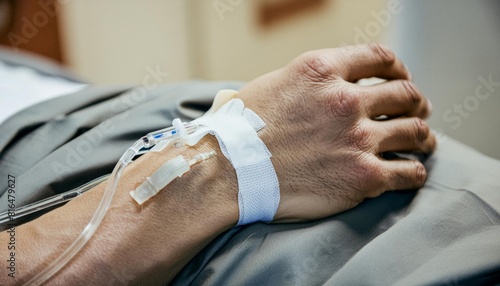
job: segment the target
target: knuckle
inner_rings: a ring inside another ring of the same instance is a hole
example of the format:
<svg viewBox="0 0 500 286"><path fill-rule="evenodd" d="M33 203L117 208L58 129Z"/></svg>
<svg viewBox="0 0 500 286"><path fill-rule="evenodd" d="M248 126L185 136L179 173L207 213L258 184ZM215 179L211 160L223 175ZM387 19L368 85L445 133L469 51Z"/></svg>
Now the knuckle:
<svg viewBox="0 0 500 286"><path fill-rule="evenodd" d="M389 64L393 63L396 59L395 53L385 46L375 43L373 43L368 45L368 46L372 53L379 57L382 61L383 62Z"/></svg>
<svg viewBox="0 0 500 286"><path fill-rule="evenodd" d="M418 89L417 89L415 84L409 81L404 80L402 81L401 82L402 86L408 101L409 106L419 106L423 98Z"/></svg>
<svg viewBox="0 0 500 286"><path fill-rule="evenodd" d="M353 129L351 132L349 140L350 145L355 147L357 149L363 151L368 151L372 149L371 145L371 141L370 132L364 127L360 124L357 124Z"/></svg>
<svg viewBox="0 0 500 286"><path fill-rule="evenodd" d="M429 127L422 119L418 118L413 118L413 123L412 123L414 127L414 136L417 140L422 141L423 141L428 137L430 133L430 129Z"/></svg>
<svg viewBox="0 0 500 286"><path fill-rule="evenodd" d="M363 179L362 188L363 188L371 192L376 196L380 194L380 193L384 191L384 186L385 182L384 177L385 175L382 166L378 164L372 160L365 160L359 168L359 174Z"/></svg>
<svg viewBox="0 0 500 286"><path fill-rule="evenodd" d="M385 175L382 168L379 164L371 163L369 166L371 170L370 175L370 177L372 185L374 185L378 187L382 185L384 181L384 175Z"/></svg>
<svg viewBox="0 0 500 286"><path fill-rule="evenodd" d="M330 59L323 53L314 51L312 52L307 52L303 54L299 57L299 67L298 71L299 73L307 76L312 79L322 81L331 78L335 73L335 68Z"/></svg>
<svg viewBox="0 0 500 286"><path fill-rule="evenodd" d="M327 113L331 115L333 118L342 117L348 117L352 115L358 115L361 111L361 101L356 91L345 88L339 88L336 92L329 95L326 100L325 105L328 108Z"/></svg>

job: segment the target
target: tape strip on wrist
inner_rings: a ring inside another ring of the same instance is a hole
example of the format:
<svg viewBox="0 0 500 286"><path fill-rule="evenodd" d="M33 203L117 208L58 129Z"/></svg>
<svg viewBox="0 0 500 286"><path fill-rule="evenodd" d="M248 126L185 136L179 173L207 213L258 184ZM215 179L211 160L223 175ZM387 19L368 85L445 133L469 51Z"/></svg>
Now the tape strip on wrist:
<svg viewBox="0 0 500 286"><path fill-rule="evenodd" d="M266 126L263 120L251 110L244 107L243 101L239 99L231 99L216 111L205 115L194 121L199 125L198 130L184 138L189 145L193 146L207 134L215 135L219 143L221 151L233 166L237 174L238 186L239 221L237 225L244 225L258 221L271 222L276 214L280 199L279 182L271 160L271 154L265 144L258 136L257 132Z"/></svg>

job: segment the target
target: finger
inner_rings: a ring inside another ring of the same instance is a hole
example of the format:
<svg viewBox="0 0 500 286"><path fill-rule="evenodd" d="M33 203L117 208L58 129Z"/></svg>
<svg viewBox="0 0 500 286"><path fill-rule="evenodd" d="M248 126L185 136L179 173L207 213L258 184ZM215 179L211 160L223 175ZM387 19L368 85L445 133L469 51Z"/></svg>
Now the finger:
<svg viewBox="0 0 500 286"><path fill-rule="evenodd" d="M368 116L373 119L382 115L385 115L389 117L406 116L416 116L421 118L425 118L430 114L430 110L427 99L422 94L415 84L406 80L393 80L371 86L360 86L361 92L363 96L365 104L365 108Z"/></svg>
<svg viewBox="0 0 500 286"><path fill-rule="evenodd" d="M411 80L411 76L405 65L395 55L391 50L384 46L377 44L370 44L343 48L338 51L342 57L343 63L339 72L342 78L350 82L355 82L363 78L377 77L384 79L402 79Z"/></svg>
<svg viewBox="0 0 500 286"><path fill-rule="evenodd" d="M321 81L341 78L350 82L355 82L363 78L378 77L384 79L403 79L410 80L411 76L405 66L395 55L392 51L385 47L377 44L371 44L329 49L317 50L304 53L301 57L292 62L291 66L300 74L304 75L311 79Z"/></svg>
<svg viewBox="0 0 500 286"><path fill-rule="evenodd" d="M426 123L421 119L416 117L407 117L381 121L371 121L373 135L379 144L375 151L378 153L389 152L419 151L425 154L430 154L435 150L436 144L436 138L430 131L430 129Z"/></svg>
<svg viewBox="0 0 500 286"><path fill-rule="evenodd" d="M427 173L425 168L421 162L414 160L399 159L397 160L383 160L382 165L387 174L386 181L386 190L406 190L417 189L423 186L427 177Z"/></svg>

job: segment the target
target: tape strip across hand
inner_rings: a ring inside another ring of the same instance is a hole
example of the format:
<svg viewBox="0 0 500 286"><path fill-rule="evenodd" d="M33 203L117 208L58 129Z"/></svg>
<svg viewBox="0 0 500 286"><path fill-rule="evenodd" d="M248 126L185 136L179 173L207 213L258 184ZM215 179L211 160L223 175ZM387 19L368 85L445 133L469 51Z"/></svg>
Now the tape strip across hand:
<svg viewBox="0 0 500 286"><path fill-rule="evenodd" d="M239 191L238 193L239 215L238 225L243 225L258 221L271 222L275 216L280 200L279 182L274 168L271 161L271 154L263 142L258 136L257 132L266 126L261 118L251 110L244 107L243 101L239 99L228 99L226 90L218 94L214 103L214 107L221 102L220 97L225 96L228 101L214 112L210 112L194 121L200 126L193 134L184 137L188 144L192 146L208 133L215 135L220 145L221 151L230 162L236 171Z"/></svg>

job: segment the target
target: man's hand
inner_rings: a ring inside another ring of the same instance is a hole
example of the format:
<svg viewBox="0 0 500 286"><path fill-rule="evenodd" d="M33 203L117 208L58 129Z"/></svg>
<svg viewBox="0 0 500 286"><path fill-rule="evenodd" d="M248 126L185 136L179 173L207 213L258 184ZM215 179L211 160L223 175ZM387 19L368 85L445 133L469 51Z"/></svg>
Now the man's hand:
<svg viewBox="0 0 500 286"><path fill-rule="evenodd" d="M272 160L279 178L282 198L274 221L285 221L323 218L352 208L366 198L375 197L388 190L416 189L422 186L426 178L426 170L420 162L413 160L386 160L379 154L390 151L415 151L430 154L435 149L436 139L423 119L430 113L429 103L411 81L411 77L404 64L388 49L379 45L358 46L307 52L283 68L263 76L250 83L240 91L240 98L266 122L268 127L259 134L273 155ZM362 86L355 84L358 80L372 77L387 79L384 83L371 86ZM386 120L376 120L383 115L387 116Z"/></svg>

